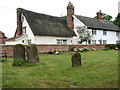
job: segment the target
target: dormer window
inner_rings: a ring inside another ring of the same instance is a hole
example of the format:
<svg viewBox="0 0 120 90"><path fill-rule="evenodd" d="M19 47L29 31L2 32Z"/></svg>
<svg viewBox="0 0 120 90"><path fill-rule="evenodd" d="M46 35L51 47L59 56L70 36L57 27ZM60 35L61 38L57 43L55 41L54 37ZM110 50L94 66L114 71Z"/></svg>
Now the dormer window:
<svg viewBox="0 0 120 90"><path fill-rule="evenodd" d="M23 35L26 34L26 27L22 27L22 33Z"/></svg>

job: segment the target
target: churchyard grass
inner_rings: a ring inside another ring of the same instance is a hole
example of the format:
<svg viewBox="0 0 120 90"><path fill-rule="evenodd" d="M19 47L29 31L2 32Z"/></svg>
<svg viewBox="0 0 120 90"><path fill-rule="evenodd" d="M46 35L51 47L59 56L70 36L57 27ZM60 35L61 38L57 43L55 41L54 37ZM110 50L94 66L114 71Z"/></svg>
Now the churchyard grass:
<svg viewBox="0 0 120 90"><path fill-rule="evenodd" d="M2 65L2 87L5 88L117 88L118 86L118 51L116 50L106 50L108 51L100 50L96 50L98 51L83 52L81 53L82 61L82 66L80 67L72 67L71 58L72 54L67 53L69 52L64 52L60 53L60 55L40 54L39 55L40 63L36 64L28 64L21 66L12 66L13 58L11 57L9 57L7 62L3 62Z"/></svg>

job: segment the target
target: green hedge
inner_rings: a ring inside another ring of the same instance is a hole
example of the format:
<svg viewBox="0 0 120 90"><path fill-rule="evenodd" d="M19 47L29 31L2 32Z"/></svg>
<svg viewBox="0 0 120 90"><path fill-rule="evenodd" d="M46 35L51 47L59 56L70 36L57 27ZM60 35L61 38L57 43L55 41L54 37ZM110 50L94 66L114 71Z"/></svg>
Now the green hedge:
<svg viewBox="0 0 120 90"><path fill-rule="evenodd" d="M113 49L117 48L120 49L120 44L106 44L105 47L109 49Z"/></svg>

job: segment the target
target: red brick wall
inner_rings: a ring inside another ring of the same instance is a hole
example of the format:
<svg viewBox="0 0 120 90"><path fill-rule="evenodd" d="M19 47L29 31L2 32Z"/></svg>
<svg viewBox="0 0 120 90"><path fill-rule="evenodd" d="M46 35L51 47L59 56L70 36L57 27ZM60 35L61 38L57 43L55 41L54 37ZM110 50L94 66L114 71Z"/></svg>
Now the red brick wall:
<svg viewBox="0 0 120 90"><path fill-rule="evenodd" d="M42 53L53 52L56 50L59 51L68 51L69 49L69 45L37 45L38 53ZM13 47L15 46L11 45L4 45L0 46L2 47L2 50L0 50L1 51L3 52L0 52L1 53L7 53L8 56L12 56L13 54ZM105 47L105 45L74 45L75 49L82 48L86 47L86 48L90 49L94 48L99 49L101 49ZM26 46L25 45L25 47L26 47ZM0 49L1 49L1 48L0 48Z"/></svg>

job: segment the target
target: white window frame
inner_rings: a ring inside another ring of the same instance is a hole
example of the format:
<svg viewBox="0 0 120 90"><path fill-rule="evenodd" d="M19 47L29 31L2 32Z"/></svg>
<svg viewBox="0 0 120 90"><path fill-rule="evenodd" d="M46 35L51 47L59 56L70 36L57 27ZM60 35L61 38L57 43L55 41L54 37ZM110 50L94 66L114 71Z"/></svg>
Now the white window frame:
<svg viewBox="0 0 120 90"><path fill-rule="evenodd" d="M103 30L103 34L104 36L107 35L107 31Z"/></svg>
<svg viewBox="0 0 120 90"><path fill-rule="evenodd" d="M120 44L120 40L118 40L117 39L116 44Z"/></svg>
<svg viewBox="0 0 120 90"><path fill-rule="evenodd" d="M107 40L103 40L103 44L107 44Z"/></svg>
<svg viewBox="0 0 120 90"><path fill-rule="evenodd" d="M92 40L92 44L96 44L96 40Z"/></svg>
<svg viewBox="0 0 120 90"><path fill-rule="evenodd" d="M116 32L116 37L119 37L119 32Z"/></svg>
<svg viewBox="0 0 120 90"><path fill-rule="evenodd" d="M22 33L23 35L26 34L26 26L24 27L22 27Z"/></svg>
<svg viewBox="0 0 120 90"><path fill-rule="evenodd" d="M22 43L25 43L25 40L22 40Z"/></svg>
<svg viewBox="0 0 120 90"><path fill-rule="evenodd" d="M27 39L28 44L32 44L30 43L32 42L30 38L28 41Z"/></svg>
<svg viewBox="0 0 120 90"><path fill-rule="evenodd" d="M96 35L97 33L98 32L94 29L92 29L92 35Z"/></svg>
<svg viewBox="0 0 120 90"><path fill-rule="evenodd" d="M57 39L57 44L59 44L62 45L60 44L67 45L67 39Z"/></svg>

